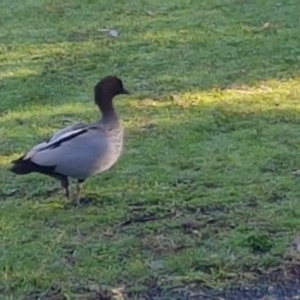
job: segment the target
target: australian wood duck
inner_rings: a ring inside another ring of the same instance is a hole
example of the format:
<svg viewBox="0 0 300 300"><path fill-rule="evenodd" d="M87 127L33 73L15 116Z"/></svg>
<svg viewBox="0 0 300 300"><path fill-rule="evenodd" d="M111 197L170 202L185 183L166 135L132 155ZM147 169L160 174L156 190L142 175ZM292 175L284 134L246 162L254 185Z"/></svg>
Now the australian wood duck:
<svg viewBox="0 0 300 300"><path fill-rule="evenodd" d="M76 124L65 128L55 133L50 139L35 146L31 150L21 157L13 161L10 169L13 173L22 175L34 172L44 174L60 180L62 188L64 189L66 197L70 199L69 184L68 176L77 180L76 200L78 205L80 200L80 194L83 182L89 177L105 171L111 168L118 160L121 154L123 146L123 129L120 122L113 105L113 99L116 95L123 94L129 94L123 85L122 80L114 76L108 76L98 82L94 89L94 95L95 103L99 108L102 114L102 118L95 123L87 124Z"/></svg>

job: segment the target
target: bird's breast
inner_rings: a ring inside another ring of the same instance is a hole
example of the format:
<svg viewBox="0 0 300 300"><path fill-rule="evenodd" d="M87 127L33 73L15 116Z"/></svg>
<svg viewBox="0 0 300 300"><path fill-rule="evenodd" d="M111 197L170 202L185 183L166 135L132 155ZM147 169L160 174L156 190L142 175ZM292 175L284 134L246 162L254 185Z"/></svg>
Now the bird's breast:
<svg viewBox="0 0 300 300"><path fill-rule="evenodd" d="M123 149L123 131L124 130L120 129L113 132L115 133L110 134L107 140L107 144L106 153L99 160L99 164L98 165L102 172L103 171L109 169L117 162L122 153Z"/></svg>

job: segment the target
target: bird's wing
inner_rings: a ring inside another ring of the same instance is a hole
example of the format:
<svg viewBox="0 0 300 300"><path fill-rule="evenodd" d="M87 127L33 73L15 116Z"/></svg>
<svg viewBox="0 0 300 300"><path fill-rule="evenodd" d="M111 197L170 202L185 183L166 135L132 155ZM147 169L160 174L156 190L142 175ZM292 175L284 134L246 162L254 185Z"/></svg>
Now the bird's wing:
<svg viewBox="0 0 300 300"><path fill-rule="evenodd" d="M106 131L100 126L91 125L80 129L76 129L72 131L69 131L63 134L49 142L38 145L37 151L33 152L30 157L28 156L30 152L26 155L28 159L29 157L31 161L41 166L55 166L57 171L61 172L63 174L74 174L80 172L86 173L85 168L92 168L95 161L101 158L102 154L106 153L107 146Z"/></svg>
<svg viewBox="0 0 300 300"><path fill-rule="evenodd" d="M53 141L62 136L66 133L71 132L78 129L82 129L89 126L89 124L79 123L77 124L68 126L57 132L52 135L47 141L48 143Z"/></svg>
<svg viewBox="0 0 300 300"><path fill-rule="evenodd" d="M83 129L89 126L88 124L79 123L77 124L66 127L59 131L53 134L48 140L41 143L35 146L30 150L27 153L24 157L24 159L26 159L30 158L37 152L46 147L54 142L60 140L58 139L63 138L67 135L71 134L75 132L78 132L79 129Z"/></svg>

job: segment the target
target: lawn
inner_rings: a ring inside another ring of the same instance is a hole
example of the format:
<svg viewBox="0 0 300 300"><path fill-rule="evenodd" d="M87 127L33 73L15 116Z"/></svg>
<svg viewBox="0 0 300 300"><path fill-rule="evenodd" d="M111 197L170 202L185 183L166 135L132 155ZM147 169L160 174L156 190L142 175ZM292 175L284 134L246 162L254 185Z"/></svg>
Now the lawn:
<svg viewBox="0 0 300 300"><path fill-rule="evenodd" d="M127 293L138 293L153 287L171 288L175 286L221 288L232 283L249 284L266 275L282 269L286 275L297 266L300 256L294 246L300 231L300 178L292 174L300 167L300 29L298 0L201 0L109 0L13 0L2 0L0 4L0 199L0 285L1 299L79 299L93 299L98 290L109 290L124 287ZM59 183L43 175L15 176L7 171L11 161L62 127L76 122L96 120L100 115L93 103L93 88L98 79L110 74L119 75L132 95L115 99L116 107L126 129L126 143L123 157L113 169L86 182L82 192L92 200L83 207L70 206L61 193ZM119 33L116 38L102 29L115 29Z"/></svg>

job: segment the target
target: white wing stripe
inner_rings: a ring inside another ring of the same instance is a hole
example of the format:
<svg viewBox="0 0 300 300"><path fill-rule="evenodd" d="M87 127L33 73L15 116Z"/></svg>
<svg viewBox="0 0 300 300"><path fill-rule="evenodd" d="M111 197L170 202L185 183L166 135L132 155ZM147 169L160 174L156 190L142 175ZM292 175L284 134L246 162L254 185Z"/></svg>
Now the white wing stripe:
<svg viewBox="0 0 300 300"><path fill-rule="evenodd" d="M73 130L63 134L56 138L49 140L52 142L47 143L47 146L49 146L62 140L70 136L83 131L86 131L86 128L80 128L82 129Z"/></svg>
<svg viewBox="0 0 300 300"><path fill-rule="evenodd" d="M77 137L78 132L80 135L80 132L84 132L88 129L86 128L80 128L82 129L78 129L67 132L62 135L58 136L57 138L51 139L50 140L48 143L44 142L39 144L35 146L28 152L24 158L25 159L27 159L33 157L36 152L42 151L46 148L47 149L53 145L62 141L68 137L74 135L74 133Z"/></svg>

